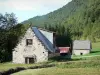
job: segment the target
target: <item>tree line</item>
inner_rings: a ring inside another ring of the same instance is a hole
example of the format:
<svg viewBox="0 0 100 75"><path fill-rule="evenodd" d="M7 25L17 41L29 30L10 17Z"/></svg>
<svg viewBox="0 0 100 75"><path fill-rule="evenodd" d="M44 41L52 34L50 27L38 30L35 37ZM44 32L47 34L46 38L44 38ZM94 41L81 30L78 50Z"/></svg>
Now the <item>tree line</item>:
<svg viewBox="0 0 100 75"><path fill-rule="evenodd" d="M17 44L19 39L25 32L28 27L28 25L26 25L26 26L22 24L18 24L17 22L17 18L16 18L14 13L8 14L9 13L5 13L5 15L0 14L0 62L11 61L12 59L12 53L13 49Z"/></svg>

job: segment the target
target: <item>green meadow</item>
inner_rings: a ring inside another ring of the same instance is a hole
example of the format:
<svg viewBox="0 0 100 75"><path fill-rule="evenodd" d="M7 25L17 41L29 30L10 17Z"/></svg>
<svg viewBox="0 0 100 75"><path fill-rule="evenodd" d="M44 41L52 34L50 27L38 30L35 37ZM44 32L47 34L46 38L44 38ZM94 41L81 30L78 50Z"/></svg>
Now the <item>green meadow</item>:
<svg viewBox="0 0 100 75"><path fill-rule="evenodd" d="M73 68L71 69L67 68L69 69L65 68L66 69L58 68L49 68L45 69L41 69L35 70L37 69L33 70L28 70L24 71L14 74L11 75L100 75L100 69L90 68L84 68L86 69L82 68Z"/></svg>
<svg viewBox="0 0 100 75"><path fill-rule="evenodd" d="M57 65L54 67L49 68L35 69L30 69L22 71L21 71L17 73L11 74L14 75L100 75L100 55L99 57L95 57L82 59L72 60L74 61L60 62L53 62L53 64Z"/></svg>
<svg viewBox="0 0 100 75"><path fill-rule="evenodd" d="M97 43L92 43L93 47L93 48L90 54L82 56L75 56L80 58L74 58L74 57L73 55L72 60L66 61L60 61L52 60L52 59L47 62L40 63L34 64L14 64L10 62L4 63L0 63L0 72L8 70L12 68L14 69L18 67L22 67L27 68L33 66L40 66L44 64L46 65L50 64L54 64L56 66L48 68L34 69L29 69L25 70L12 74L13 75L67 75L65 74L70 75L100 75L100 55L99 57L100 53L100 42L95 42ZM88 57L88 56L92 56L90 57ZM86 57L83 56L87 56L87 57ZM85 57L84 58L83 58L81 57ZM96 55L98 56L95 56Z"/></svg>

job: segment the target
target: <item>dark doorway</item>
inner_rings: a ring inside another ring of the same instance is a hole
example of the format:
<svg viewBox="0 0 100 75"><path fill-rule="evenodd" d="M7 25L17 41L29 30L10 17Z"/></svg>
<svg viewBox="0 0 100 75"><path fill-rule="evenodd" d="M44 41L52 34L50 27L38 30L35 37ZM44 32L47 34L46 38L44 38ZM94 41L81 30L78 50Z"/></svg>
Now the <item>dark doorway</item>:
<svg viewBox="0 0 100 75"><path fill-rule="evenodd" d="M83 55L83 53L80 53L80 55Z"/></svg>
<svg viewBox="0 0 100 75"><path fill-rule="evenodd" d="M28 62L27 60L29 59L26 57L25 60L26 65Z"/></svg>
<svg viewBox="0 0 100 75"><path fill-rule="evenodd" d="M28 64L30 64L35 63L35 59L32 57L26 57L25 59L25 63Z"/></svg>
<svg viewBox="0 0 100 75"><path fill-rule="evenodd" d="M35 62L34 58L29 58L29 64L31 64Z"/></svg>

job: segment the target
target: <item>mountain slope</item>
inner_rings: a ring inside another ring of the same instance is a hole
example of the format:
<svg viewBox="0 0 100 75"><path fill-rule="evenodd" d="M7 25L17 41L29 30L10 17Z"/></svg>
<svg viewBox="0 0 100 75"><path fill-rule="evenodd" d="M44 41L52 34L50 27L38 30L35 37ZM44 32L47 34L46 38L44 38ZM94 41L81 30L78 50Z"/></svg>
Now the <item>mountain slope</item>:
<svg viewBox="0 0 100 75"><path fill-rule="evenodd" d="M94 36L97 38L100 38L100 24L99 26L100 22L100 0L72 0L71 2L59 9L53 12L51 12L48 14L41 16L37 16L32 18L28 20L23 22L24 24L28 24L31 23L35 26L43 27L46 26L51 26L53 27L57 25L59 26L63 26L66 28L64 29L69 28L70 30L70 32L73 38L74 37L76 39L84 37L86 38L84 39L89 38L90 38Z"/></svg>
<svg viewBox="0 0 100 75"><path fill-rule="evenodd" d="M76 4L74 2L70 2L68 5L64 6L61 8L53 12L50 12L49 14L41 16L37 16L23 22L24 24L28 24L31 23L35 25L40 25L45 23L49 23L53 22L60 21L60 22L68 17L69 17L70 13L71 14L75 12L72 12L76 10L75 6L76 8Z"/></svg>

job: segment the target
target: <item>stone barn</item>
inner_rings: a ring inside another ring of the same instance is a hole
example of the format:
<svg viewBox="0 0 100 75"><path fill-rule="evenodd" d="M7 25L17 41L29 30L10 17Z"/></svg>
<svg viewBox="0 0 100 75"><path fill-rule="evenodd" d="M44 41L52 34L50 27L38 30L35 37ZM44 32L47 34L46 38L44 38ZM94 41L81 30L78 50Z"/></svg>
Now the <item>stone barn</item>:
<svg viewBox="0 0 100 75"><path fill-rule="evenodd" d="M12 60L13 58L13 63L20 63L25 64L25 63L27 64L41 62L48 61L48 58L51 57L52 54L52 57L55 52L55 50L53 42L53 37L54 33L52 32L37 28L38 27L31 27L33 28L29 28L26 32L23 38L21 39L20 40L16 47L15 47L13 51L13 55Z"/></svg>
<svg viewBox="0 0 100 75"><path fill-rule="evenodd" d="M89 54L92 48L91 42L88 40L77 40L73 41L73 51L72 51L74 55L82 55Z"/></svg>

